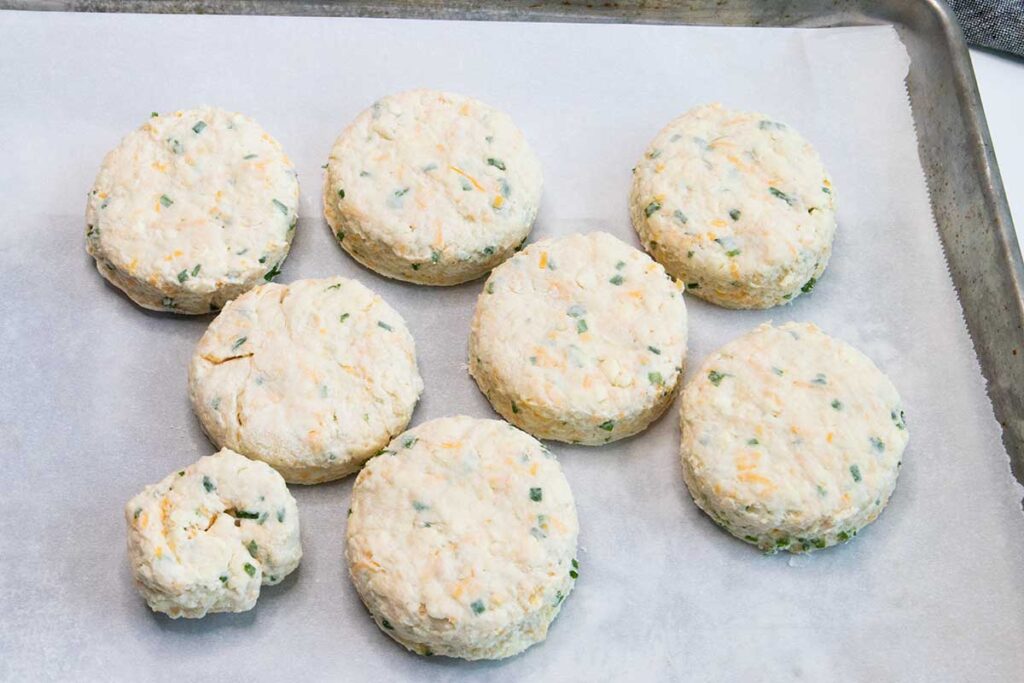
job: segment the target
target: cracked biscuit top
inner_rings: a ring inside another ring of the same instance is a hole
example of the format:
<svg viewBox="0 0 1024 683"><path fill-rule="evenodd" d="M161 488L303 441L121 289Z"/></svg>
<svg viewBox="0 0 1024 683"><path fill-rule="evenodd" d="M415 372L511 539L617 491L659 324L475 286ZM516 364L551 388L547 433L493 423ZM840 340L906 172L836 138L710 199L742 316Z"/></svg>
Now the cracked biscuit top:
<svg viewBox="0 0 1024 683"><path fill-rule="evenodd" d="M189 390L194 410L213 443L273 465L290 483L319 483L351 474L407 426L423 386L416 362L414 341L401 316L379 296L353 279L337 278L298 280L287 285L269 284L255 288L229 304L211 324L197 346L190 365Z"/></svg>

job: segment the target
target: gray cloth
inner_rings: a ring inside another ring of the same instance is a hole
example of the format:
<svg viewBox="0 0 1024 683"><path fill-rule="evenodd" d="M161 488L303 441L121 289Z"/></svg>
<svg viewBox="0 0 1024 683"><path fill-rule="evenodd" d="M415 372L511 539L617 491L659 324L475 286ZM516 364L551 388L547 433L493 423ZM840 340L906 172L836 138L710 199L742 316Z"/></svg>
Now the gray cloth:
<svg viewBox="0 0 1024 683"><path fill-rule="evenodd" d="M992 48L1024 57L1024 0L948 0L964 32L967 42L973 46Z"/></svg>

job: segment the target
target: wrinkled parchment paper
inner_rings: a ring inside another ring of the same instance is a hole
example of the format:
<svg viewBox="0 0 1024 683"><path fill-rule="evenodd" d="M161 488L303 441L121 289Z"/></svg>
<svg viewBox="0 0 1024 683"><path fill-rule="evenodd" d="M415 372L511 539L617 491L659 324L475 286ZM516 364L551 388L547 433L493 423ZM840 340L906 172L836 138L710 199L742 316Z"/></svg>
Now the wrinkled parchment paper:
<svg viewBox="0 0 1024 683"><path fill-rule="evenodd" d="M0 679L211 680L1017 680L1024 669L1024 516L931 217L904 85L908 56L890 27L796 30L420 22L416 21L0 13L0 254L7 290L0 300L0 468ZM406 317L416 338L426 391L413 422L449 414L494 415L465 370L465 338L480 282L444 290L388 281L359 266L336 246L320 214L321 167L339 130L381 94L414 87L444 88L476 96L511 113L543 160L547 186L533 238L601 228L637 245L626 214L631 168L660 126L691 106L717 99L734 108L761 110L793 125L817 146L837 185L840 224L832 263L813 294L772 312L732 312L691 300L690 373L710 351L763 321L809 320L862 349L891 376L904 398L911 437L896 495L881 519L850 544L808 557L765 556L717 529L690 501L680 477L676 409L637 438L598 449L555 445L579 506L581 577L545 643L500 664L411 656L376 629L351 586L341 557L351 481L293 489L302 514L305 555L301 568L280 587L265 588L255 611L178 622L151 613L132 587L126 560L122 504L142 487L214 450L201 433L186 398L186 362L208 321L144 312L101 280L84 250L84 201L103 154L150 114L208 103L248 113L279 139L297 164L303 193L296 242L279 281L344 274L375 288Z"/></svg>

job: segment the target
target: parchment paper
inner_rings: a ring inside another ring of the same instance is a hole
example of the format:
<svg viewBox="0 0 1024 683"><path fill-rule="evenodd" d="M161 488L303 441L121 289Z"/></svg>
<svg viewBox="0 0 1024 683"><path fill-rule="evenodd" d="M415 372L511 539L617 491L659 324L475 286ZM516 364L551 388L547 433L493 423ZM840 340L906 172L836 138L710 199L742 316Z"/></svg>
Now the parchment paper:
<svg viewBox="0 0 1024 683"><path fill-rule="evenodd" d="M208 680L1018 680L1024 668L1024 517L931 217L903 82L909 58L890 27L795 30L415 22L411 21L0 13L0 254L6 286L0 301L0 450L0 677L7 679ZM333 241L320 213L320 168L337 133L377 96L410 87L438 87L474 95L511 113L543 160L547 187L533 238L602 228L636 244L625 209L632 166L661 125L693 105L717 99L735 108L762 110L796 127L818 147L838 189L840 225L832 264L813 293L787 307L765 312L730 312L691 299L690 369L715 348L763 321L809 320L862 349L892 377L905 402L911 438L895 498L880 520L850 544L805 558L769 557L719 531L691 502L679 474L677 409L636 439L597 449L555 445L579 506L581 577L545 643L510 661L476 664L410 655L375 628L349 582L341 554L351 481L293 489L301 510L305 555L301 568L280 587L265 588L255 611L188 622L151 614L132 586L126 560L122 504L142 487L214 450L201 433L186 398L186 362L209 320L146 313L100 279L84 250L84 200L103 154L152 112L210 103L250 114L282 142L300 172L302 221L280 281L337 274L355 277L380 293L405 316L416 338L426 391L413 423L453 413L494 416L464 369L467 329L481 281L447 290L391 282L355 264Z"/></svg>

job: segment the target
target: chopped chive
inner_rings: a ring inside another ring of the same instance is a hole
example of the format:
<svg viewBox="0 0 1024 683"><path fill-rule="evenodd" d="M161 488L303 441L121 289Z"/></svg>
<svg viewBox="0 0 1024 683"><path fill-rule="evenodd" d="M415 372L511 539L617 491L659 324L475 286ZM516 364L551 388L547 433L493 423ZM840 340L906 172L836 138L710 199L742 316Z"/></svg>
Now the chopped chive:
<svg viewBox="0 0 1024 683"><path fill-rule="evenodd" d="M441 252L436 250L432 250L431 255L431 263L435 264L439 263L441 256Z"/></svg>
<svg viewBox="0 0 1024 683"><path fill-rule="evenodd" d="M344 199L345 197L345 190L343 189L339 189L337 194L338 194L339 199Z"/></svg>
<svg viewBox="0 0 1024 683"><path fill-rule="evenodd" d="M791 206L795 205L796 199L782 191L774 187L769 187L769 192L775 197L784 201Z"/></svg>
<svg viewBox="0 0 1024 683"><path fill-rule="evenodd" d="M165 193L159 199L160 203L165 207L169 207L175 202L169 198Z"/></svg>
<svg viewBox="0 0 1024 683"><path fill-rule="evenodd" d="M258 545L255 540L251 540L246 546L247 550L253 558L257 558L258 549Z"/></svg>
<svg viewBox="0 0 1024 683"><path fill-rule="evenodd" d="M620 260L615 265L615 269L617 270L621 270L626 267L626 263L625 262Z"/></svg>
<svg viewBox="0 0 1024 683"><path fill-rule="evenodd" d="M610 432L614 429L615 424L613 420L608 420L598 425L599 429Z"/></svg>
<svg viewBox="0 0 1024 683"><path fill-rule="evenodd" d="M687 283L686 286L687 289L697 289L700 287L699 283L695 282L691 282L693 283Z"/></svg>
<svg viewBox="0 0 1024 683"><path fill-rule="evenodd" d="M474 614L478 615L483 613L486 609L486 608L482 600L477 600L472 602L470 606Z"/></svg>
<svg viewBox="0 0 1024 683"><path fill-rule="evenodd" d="M419 512L429 509L429 506L419 501L413 501L412 504L414 510Z"/></svg>
<svg viewBox="0 0 1024 683"><path fill-rule="evenodd" d="M488 165L496 167L500 170L505 171L506 167L504 163L500 160L493 158L488 158L487 161Z"/></svg>
<svg viewBox="0 0 1024 683"><path fill-rule="evenodd" d="M745 540L752 543L756 543L758 540L758 538L754 536L749 535L745 535L743 540Z"/></svg>
<svg viewBox="0 0 1024 683"><path fill-rule="evenodd" d="M243 157L243 160L250 160L258 157L257 156L256 154L248 154Z"/></svg>
<svg viewBox="0 0 1024 683"><path fill-rule="evenodd" d="M579 565L578 560L574 558L571 561L572 568L579 570Z"/></svg>
<svg viewBox="0 0 1024 683"><path fill-rule="evenodd" d="M812 277L800 288L803 293L808 293L813 290L816 283L816 278Z"/></svg>
<svg viewBox="0 0 1024 683"><path fill-rule="evenodd" d="M652 214L658 211L662 208L660 203L656 201L650 202L645 209L645 216L649 218Z"/></svg>
<svg viewBox="0 0 1024 683"><path fill-rule="evenodd" d="M273 197L272 202L281 213L287 216L289 212L288 207L277 199Z"/></svg>
<svg viewBox="0 0 1024 683"><path fill-rule="evenodd" d="M577 322L576 328L578 333L581 334L587 331L588 327L585 319L579 318Z"/></svg>
<svg viewBox="0 0 1024 683"><path fill-rule="evenodd" d="M825 374L821 373L817 373L811 381L811 383L819 385L827 385L827 378Z"/></svg>
<svg viewBox="0 0 1024 683"><path fill-rule="evenodd" d="M378 321L377 326L387 331L393 331L393 327L386 323L382 321Z"/></svg>
<svg viewBox="0 0 1024 683"><path fill-rule="evenodd" d="M859 482L863 479L858 465L854 464L849 467L849 470L855 482Z"/></svg>
<svg viewBox="0 0 1024 683"><path fill-rule="evenodd" d="M885 448L884 442L878 437L872 436L870 439L870 443L874 450L880 453L884 452Z"/></svg>
<svg viewBox="0 0 1024 683"><path fill-rule="evenodd" d="M206 492L211 492L217 489L215 485L209 477L204 475L202 482L204 488Z"/></svg>
<svg viewBox="0 0 1024 683"><path fill-rule="evenodd" d="M382 619L381 625L383 629L389 630L393 630L393 627L390 622L386 619Z"/></svg>
<svg viewBox="0 0 1024 683"><path fill-rule="evenodd" d="M541 502L543 495L542 488L536 487L538 488L530 488L529 493L529 497L531 501L536 502Z"/></svg>
<svg viewBox="0 0 1024 683"><path fill-rule="evenodd" d="M749 445L759 445L759 440L755 438L752 438L747 441L748 446Z"/></svg>
<svg viewBox="0 0 1024 683"><path fill-rule="evenodd" d="M220 577L219 575L219 580L224 584L226 585L229 579L229 577L225 575L221 575Z"/></svg>
<svg viewBox="0 0 1024 683"><path fill-rule="evenodd" d="M780 130L785 129L786 126L784 124L773 121L767 120L761 120L758 125L761 130Z"/></svg>
<svg viewBox="0 0 1024 683"><path fill-rule="evenodd" d="M677 209L673 211L673 217L677 219L680 223L685 224L689 221L686 216L681 210Z"/></svg>
<svg viewBox="0 0 1024 683"><path fill-rule="evenodd" d="M155 111L154 111L150 113L151 118L155 118L159 116L159 113Z"/></svg>
<svg viewBox="0 0 1024 683"><path fill-rule="evenodd" d="M708 374L708 378L714 386L719 386L723 378L725 378L727 375L716 370L711 370Z"/></svg>
<svg viewBox="0 0 1024 683"><path fill-rule="evenodd" d="M285 514L285 510L286 509L282 508L277 511L277 519L279 523L283 523L284 522Z"/></svg>
<svg viewBox="0 0 1024 683"><path fill-rule="evenodd" d="M579 574L577 570L573 569L569 571L569 576L574 580L578 579Z"/></svg>
<svg viewBox="0 0 1024 683"><path fill-rule="evenodd" d="M195 134L200 134L208 126L205 122L201 120L195 124L192 128Z"/></svg>
<svg viewBox="0 0 1024 683"><path fill-rule="evenodd" d="M340 289L341 285L341 283L337 283L326 287L324 291L327 291Z"/></svg>
<svg viewBox="0 0 1024 683"><path fill-rule="evenodd" d="M177 278L179 283L183 283L188 279L189 275L188 269L184 269L177 274Z"/></svg>
<svg viewBox="0 0 1024 683"><path fill-rule="evenodd" d="M244 563L244 571L252 578L255 574L256 570L253 565L249 563Z"/></svg>
<svg viewBox="0 0 1024 683"><path fill-rule="evenodd" d="M201 269L201 264L197 264L193 269L191 272L191 277L196 277L199 273Z"/></svg>
<svg viewBox="0 0 1024 683"><path fill-rule="evenodd" d="M778 376L782 376L785 372L780 368L774 366L771 368L772 372Z"/></svg>
<svg viewBox="0 0 1024 683"><path fill-rule="evenodd" d="M574 304L567 309L567 315L574 318L579 318L585 315L585 310L583 306L578 304Z"/></svg>
<svg viewBox="0 0 1024 683"><path fill-rule="evenodd" d="M410 448L416 444L419 438L412 436L410 436L405 438L402 444L404 448Z"/></svg>
<svg viewBox="0 0 1024 683"><path fill-rule="evenodd" d="M485 247L482 251L483 254L488 256L493 255L495 251L495 247L493 246L487 246L489 247Z"/></svg>
<svg viewBox="0 0 1024 683"><path fill-rule="evenodd" d="M237 510L234 516L240 519L258 519L260 515L256 512L253 512L245 510Z"/></svg>
<svg viewBox="0 0 1024 683"><path fill-rule="evenodd" d="M647 348L648 350L656 355L660 355L662 351L658 348L653 346L648 346Z"/></svg>
<svg viewBox="0 0 1024 683"><path fill-rule="evenodd" d="M729 211L730 218L734 221L738 221L741 216L741 211L737 209L733 209Z"/></svg>
<svg viewBox="0 0 1024 683"><path fill-rule="evenodd" d="M831 190L828 187L822 186L822 192L827 194L831 194Z"/></svg>
<svg viewBox="0 0 1024 683"><path fill-rule="evenodd" d="M341 314L339 318L339 323L343 323L346 319L350 317L350 314L346 312L346 313Z"/></svg>
<svg viewBox="0 0 1024 683"><path fill-rule="evenodd" d="M234 351L236 350L247 341L247 337L244 336L237 339L232 345L231 350Z"/></svg>
<svg viewBox="0 0 1024 683"><path fill-rule="evenodd" d="M648 375L649 382L656 385L660 385L665 384L662 375L658 372L649 372Z"/></svg>
<svg viewBox="0 0 1024 683"><path fill-rule="evenodd" d="M610 278L609 282L614 285L619 286L623 284L624 278L619 274L617 274Z"/></svg>
<svg viewBox="0 0 1024 683"><path fill-rule="evenodd" d="M269 282L275 277L280 274L280 262L273 266L271 270L267 272L264 276L265 281Z"/></svg>
<svg viewBox="0 0 1024 683"><path fill-rule="evenodd" d="M831 403L831 407L837 411L842 410L843 406L842 402L837 399L834 399Z"/></svg>

